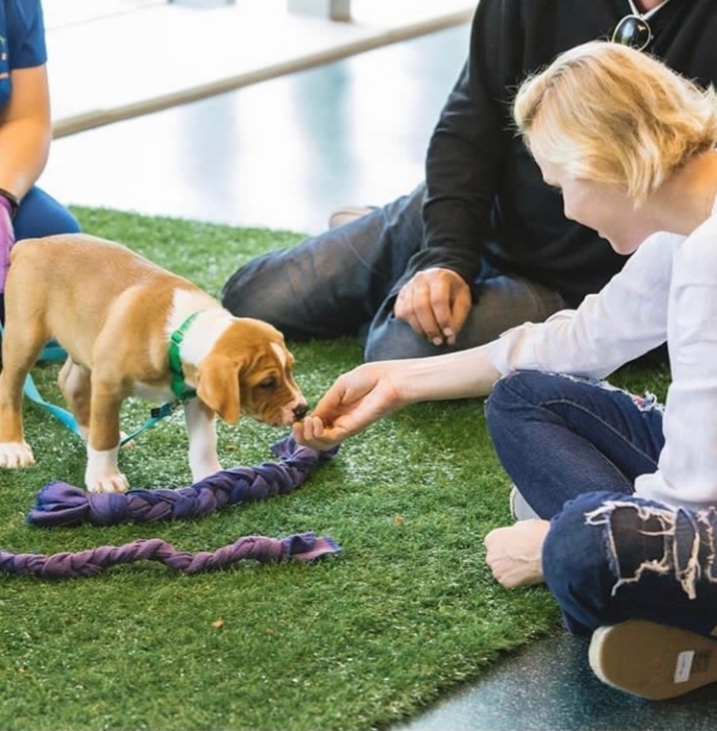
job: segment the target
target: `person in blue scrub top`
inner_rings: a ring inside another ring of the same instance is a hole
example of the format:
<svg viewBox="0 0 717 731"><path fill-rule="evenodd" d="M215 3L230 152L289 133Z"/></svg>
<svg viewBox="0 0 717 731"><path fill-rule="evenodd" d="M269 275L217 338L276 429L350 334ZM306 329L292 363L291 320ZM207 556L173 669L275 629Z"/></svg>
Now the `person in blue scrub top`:
<svg viewBox="0 0 717 731"><path fill-rule="evenodd" d="M52 137L45 34L41 0L0 0L0 321L4 321L4 288L11 248L18 240L80 231L79 223L70 211L36 185L47 161Z"/></svg>

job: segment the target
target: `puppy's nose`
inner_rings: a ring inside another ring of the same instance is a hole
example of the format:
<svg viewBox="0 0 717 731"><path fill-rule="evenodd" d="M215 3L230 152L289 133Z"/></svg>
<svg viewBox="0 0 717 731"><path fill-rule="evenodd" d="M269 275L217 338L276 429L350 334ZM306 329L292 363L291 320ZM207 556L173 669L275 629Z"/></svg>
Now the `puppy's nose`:
<svg viewBox="0 0 717 731"><path fill-rule="evenodd" d="M308 405L304 403L297 406L293 409L293 414L296 421L301 421L307 414L309 409Z"/></svg>

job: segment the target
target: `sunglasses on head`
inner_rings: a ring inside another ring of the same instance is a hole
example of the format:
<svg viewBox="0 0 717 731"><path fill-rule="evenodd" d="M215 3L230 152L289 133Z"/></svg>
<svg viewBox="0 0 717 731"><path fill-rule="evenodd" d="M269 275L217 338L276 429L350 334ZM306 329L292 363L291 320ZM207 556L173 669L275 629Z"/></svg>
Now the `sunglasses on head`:
<svg viewBox="0 0 717 731"><path fill-rule="evenodd" d="M641 51L648 47L653 38L651 28L645 19L639 16L631 14L624 17L617 24L612 34L611 41Z"/></svg>

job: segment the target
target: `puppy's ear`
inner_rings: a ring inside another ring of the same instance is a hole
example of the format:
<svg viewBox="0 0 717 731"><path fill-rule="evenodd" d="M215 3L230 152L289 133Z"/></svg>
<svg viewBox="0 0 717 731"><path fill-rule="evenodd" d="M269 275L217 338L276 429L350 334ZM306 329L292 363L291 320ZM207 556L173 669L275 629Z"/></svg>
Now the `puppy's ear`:
<svg viewBox="0 0 717 731"><path fill-rule="evenodd" d="M239 364L225 357L217 355L209 355L199 364L197 376L197 394L201 401L214 411L224 421L230 424L234 424L238 421L240 414Z"/></svg>

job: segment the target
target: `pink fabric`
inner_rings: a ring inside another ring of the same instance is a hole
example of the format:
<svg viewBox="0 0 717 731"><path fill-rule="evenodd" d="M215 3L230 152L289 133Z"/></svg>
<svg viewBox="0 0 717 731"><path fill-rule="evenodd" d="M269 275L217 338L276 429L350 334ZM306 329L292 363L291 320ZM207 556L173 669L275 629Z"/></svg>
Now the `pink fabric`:
<svg viewBox="0 0 717 731"><path fill-rule="evenodd" d="M9 266L10 251L15 241L14 230L11 217L12 207L10 203L4 196L0 195L0 292L4 292L6 279Z"/></svg>

